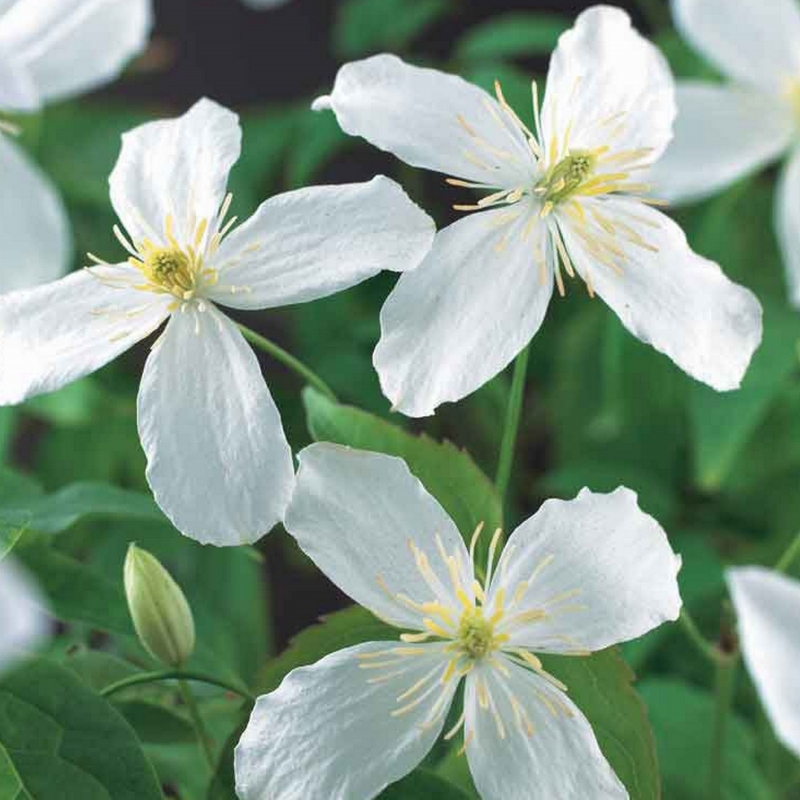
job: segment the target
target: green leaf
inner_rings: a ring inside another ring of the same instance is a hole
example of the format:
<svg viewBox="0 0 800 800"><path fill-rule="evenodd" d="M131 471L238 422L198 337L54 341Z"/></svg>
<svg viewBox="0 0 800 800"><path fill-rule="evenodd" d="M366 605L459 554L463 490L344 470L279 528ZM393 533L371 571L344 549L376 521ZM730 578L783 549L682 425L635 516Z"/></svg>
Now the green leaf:
<svg viewBox="0 0 800 800"><path fill-rule="evenodd" d="M0 796L17 800L63 800L68 797L83 800L161 800L162 794L152 767L146 759L131 727L112 706L93 692L68 670L44 660L37 660L7 675L0 680Z"/></svg>
<svg viewBox="0 0 800 800"><path fill-rule="evenodd" d="M453 784L432 772L422 769L418 769L396 783L390 786L379 795L380 800L421 800L425 798L434 798L438 800L469 800L470 796Z"/></svg>
<svg viewBox="0 0 800 800"><path fill-rule="evenodd" d="M206 800L238 800L235 790L234 751L247 725L252 709L252 704L248 702L243 706L239 723L228 738L223 747L219 757L217 766L208 789Z"/></svg>
<svg viewBox="0 0 800 800"><path fill-rule="evenodd" d="M674 680L651 679L641 684L640 691L647 704L656 734L665 793L668 797L683 800L706 800L707 792L708 755L710 751L714 719L714 699L710 694ZM755 743L752 729L734 714L728 722L725 751L725 774L724 797L728 800L770 800L773 796L755 761Z"/></svg>
<svg viewBox="0 0 800 800"><path fill-rule="evenodd" d="M373 0L346 0L340 6L334 25L332 35L335 53L340 59L345 60L384 50L394 51L401 50L445 14L448 10L449 3L445 0L382 0L378 4Z"/></svg>
<svg viewBox="0 0 800 800"><path fill-rule="evenodd" d="M385 453L403 458L412 472L441 504L455 522L464 537L468 539L480 522L484 522L489 532L502 525L502 504L493 484L474 462L469 454L449 442L436 442L424 434L417 436L406 432L392 424L354 407L337 404L313 389L307 387L303 393L309 430L314 439L348 445L355 448Z"/></svg>
<svg viewBox="0 0 800 800"><path fill-rule="evenodd" d="M734 470L739 456L753 434L766 417L777 396L786 386L797 364L797 344L800 339L800 321L796 311L783 304L764 300L764 336L762 344L753 359L740 389L730 393L720 393L699 384L693 384L690 403L690 412L694 437L695 472L698 483L704 490L715 490L722 486Z"/></svg>
<svg viewBox="0 0 800 800"><path fill-rule="evenodd" d="M459 42L456 51L456 59L465 62L488 61L512 57L549 55L557 44L559 36L571 26L571 21L567 18L557 14L525 12L517 12L494 17L488 21L469 30Z"/></svg>
<svg viewBox="0 0 800 800"><path fill-rule="evenodd" d="M312 664L329 654L342 649L366 642L375 641L399 641L399 633L396 629L378 620L371 614L360 606L352 606L340 611L322 617L319 623L308 627L292 639L287 649L279 656L267 664L258 681L258 694L265 694L277 688L285 676L295 668Z"/></svg>
<svg viewBox="0 0 800 800"><path fill-rule="evenodd" d="M570 696L590 722L604 755L628 791L631 800L657 800L660 796L659 774L653 735L642 700L633 688L634 675L617 650L612 648L586 657L564 657L548 656L541 658L546 668L568 686Z"/></svg>
<svg viewBox="0 0 800 800"><path fill-rule="evenodd" d="M0 518L7 523L30 528L45 533L60 533L85 518L95 516L124 517L146 520L165 521L164 517L152 499L147 495L99 483L75 483L49 495L29 496L16 502L11 498L0 506Z"/></svg>
<svg viewBox="0 0 800 800"><path fill-rule="evenodd" d="M333 113L309 113L301 119L293 145L290 149L286 165L286 180L289 187L298 188L308 184L324 166L328 164L337 154L347 148L355 146L355 140L342 131Z"/></svg>

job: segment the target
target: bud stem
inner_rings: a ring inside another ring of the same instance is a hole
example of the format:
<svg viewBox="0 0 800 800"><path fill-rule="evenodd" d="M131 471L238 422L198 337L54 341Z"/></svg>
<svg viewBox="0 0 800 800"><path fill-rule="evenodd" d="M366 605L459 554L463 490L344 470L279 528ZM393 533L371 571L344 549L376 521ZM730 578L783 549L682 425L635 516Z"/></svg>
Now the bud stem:
<svg viewBox="0 0 800 800"><path fill-rule="evenodd" d="M205 757L207 763L212 773L215 771L215 758L212 745L209 736L193 694L189 686L185 680L181 678L178 682L179 689L190 715L198 742Z"/></svg>
<svg viewBox="0 0 800 800"><path fill-rule="evenodd" d="M177 670L165 670L156 672L138 673L106 686L100 693L103 697L107 698L131 686L165 680L175 679L187 681L194 681L216 686L238 695L243 698L253 702L254 698L246 688L200 673Z"/></svg>

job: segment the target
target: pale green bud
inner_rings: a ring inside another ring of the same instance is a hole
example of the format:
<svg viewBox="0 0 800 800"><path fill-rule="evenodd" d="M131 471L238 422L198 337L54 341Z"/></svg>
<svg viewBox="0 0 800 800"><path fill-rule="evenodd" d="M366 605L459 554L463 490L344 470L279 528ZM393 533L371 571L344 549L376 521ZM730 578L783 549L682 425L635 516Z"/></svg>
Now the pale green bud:
<svg viewBox="0 0 800 800"><path fill-rule="evenodd" d="M157 659L168 666L179 667L192 655L195 643L195 630L192 611L182 590L158 560L148 552L131 543L124 566L124 582L128 605L138 637L146 649Z"/></svg>

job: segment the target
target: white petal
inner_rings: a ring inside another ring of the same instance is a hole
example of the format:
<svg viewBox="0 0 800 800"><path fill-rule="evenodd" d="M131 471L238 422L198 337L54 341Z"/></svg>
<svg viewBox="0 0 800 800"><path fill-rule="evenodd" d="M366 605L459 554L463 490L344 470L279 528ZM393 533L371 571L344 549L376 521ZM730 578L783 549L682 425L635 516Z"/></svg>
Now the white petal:
<svg viewBox="0 0 800 800"><path fill-rule="evenodd" d="M467 678L465 697L467 754L471 773L482 800L515 800L534 796L556 800L627 800L628 794L601 752L590 724L566 694L553 687L545 680L503 658L509 673L506 677L499 670L485 667L474 670ZM480 680L485 688L485 695L478 688ZM479 696L485 697L483 709ZM532 733L528 729L528 721L532 726Z"/></svg>
<svg viewBox="0 0 800 800"><path fill-rule="evenodd" d="M440 734L457 682L453 680L446 688L437 683L446 664L437 645L422 646L432 653L408 658L402 667L362 669L360 665L379 662L369 656L386 650L390 643L371 642L337 652L310 666L292 670L277 690L258 699L247 727L235 751L236 792L240 800L371 800L388 785L406 775L424 758ZM433 670L437 673L430 681L435 691L403 715L392 715L404 705L398 698ZM437 697L443 712L435 723L425 726ZM377 680L401 669L405 671L385 681Z"/></svg>
<svg viewBox="0 0 800 800"><path fill-rule="evenodd" d="M38 91L30 75L26 69L18 64L4 60L0 62L0 107L1 111L31 112L37 110L40 105L40 99Z"/></svg>
<svg viewBox="0 0 800 800"><path fill-rule="evenodd" d="M225 194L229 171L239 158L241 147L241 131L237 115L209 99L201 99L182 117L146 123L123 135L121 153L110 178L111 199L118 216L136 243L146 238L163 242L164 225L168 216L174 220L176 237L184 244L192 244L196 225L205 220L211 225L215 221Z"/></svg>
<svg viewBox="0 0 800 800"><path fill-rule="evenodd" d="M800 582L761 567L746 567L728 570L727 578L738 619L738 625L745 662L778 738L800 758L800 684L797 679L797 669L800 662Z"/></svg>
<svg viewBox="0 0 800 800"><path fill-rule="evenodd" d="M179 531L201 542L224 546L255 542L281 520L290 497L293 480L293 463L278 411L261 374L256 357L233 323L211 305L200 311L193 309L174 313L147 360L138 397L138 430L148 462L146 475L157 502Z"/></svg>
<svg viewBox="0 0 800 800"><path fill-rule="evenodd" d="M783 169L778 185L775 209L775 222L777 235L782 251L791 302L800 308L800 146L793 153L791 158Z"/></svg>
<svg viewBox="0 0 800 800"><path fill-rule="evenodd" d="M51 182L31 159L7 137L0 135L0 217L2 221L3 265L0 277L0 293L30 287L57 279L67 271L72 254L72 244L68 218L60 198Z"/></svg>
<svg viewBox="0 0 800 800"><path fill-rule="evenodd" d="M43 101L47 102L61 99L96 88L116 78L130 59L145 48L152 25L151 0L19 0L0 19L0 48L7 59L27 70Z"/></svg>
<svg viewBox="0 0 800 800"><path fill-rule="evenodd" d="M551 60L542 115L543 134L546 146L554 135L562 141L569 138L569 149L591 149L608 146L614 151L649 149L648 160L656 159L665 149L671 137L675 113L674 84L667 62L658 50L632 28L629 15L620 9L601 6L584 11L577 19L573 28L562 35Z"/></svg>
<svg viewBox="0 0 800 800"><path fill-rule="evenodd" d="M397 183L380 175L367 183L307 188L279 195L265 202L252 218L227 236L213 262L220 271L220 281L210 296L220 303L234 308L257 309L308 301L327 296L361 282L384 269L402 271L416 267L431 247L435 230L433 220L411 201Z"/></svg>
<svg viewBox="0 0 800 800"><path fill-rule="evenodd" d="M412 165L492 185L514 187L520 183L520 176L536 174L532 154L519 130L513 128L495 100L481 89L454 75L407 64L395 56L383 54L346 64L339 69L331 95L319 98L314 103L314 110L332 108L342 129L349 134L363 137L376 146L393 154Z"/></svg>
<svg viewBox="0 0 800 800"><path fill-rule="evenodd" d="M34 646L47 633L47 617L38 591L30 580L6 558L0 560L0 670L4 669L24 651Z"/></svg>
<svg viewBox="0 0 800 800"><path fill-rule="evenodd" d="M132 289L123 282L142 277L132 267L121 265L112 267L98 267L73 273L58 281L38 287L14 292L0 297L0 404L7 405L19 403L30 397L55 390L100 368L156 329L167 316L168 299Z"/></svg>
<svg viewBox="0 0 800 800"><path fill-rule="evenodd" d="M549 259L549 255L535 255L542 245L542 225L535 225L524 240L522 235L528 223L527 213L511 224L497 226L509 212L505 209L471 215L440 231L430 252L419 268L402 276L381 310L381 339L372 357L385 395L406 415L417 417L433 414L440 403L462 399L500 372L528 344L541 325L552 293L553 277L551 268L541 269L542 258Z"/></svg>
<svg viewBox="0 0 800 800"><path fill-rule="evenodd" d="M728 76L777 95L785 90L787 81L800 78L800 14L795 0L771 0L762 3L749 0L672 0L673 14L677 26L684 37L719 69Z"/></svg>
<svg viewBox="0 0 800 800"><path fill-rule="evenodd" d="M565 242L578 271L589 278L597 293L616 313L625 327L638 338L666 355L688 374L721 392L738 388L762 336L761 307L753 293L729 280L716 264L691 251L682 230L668 217L634 200L613 198L606 201L584 202L586 210L596 209L619 228L614 244L624 250L626 260L621 266L621 275L597 260L585 245L571 222L561 226ZM627 226L646 246L629 242L620 224ZM595 227L593 237L603 232Z"/></svg>
<svg viewBox="0 0 800 800"><path fill-rule="evenodd" d="M681 562L673 552L663 530L654 519L639 509L635 493L623 487L609 494L596 494L585 489L572 501L547 500L535 514L516 529L506 545L487 598L487 607L493 609L502 588L506 610L502 628L511 636L510 643L544 652L596 651L640 636L666 621L678 619L681 603L676 576ZM524 619L513 621L514 615L535 610L544 611L548 617L531 622Z"/></svg>
<svg viewBox="0 0 800 800"><path fill-rule="evenodd" d="M654 188L655 195L670 200L693 200L708 197L738 179L757 170L775 159L787 148L794 133L794 122L788 107L770 97L747 90L720 86L716 84L693 81L679 83L677 89L678 114L674 138L663 157L654 165L647 180Z"/></svg>
<svg viewBox="0 0 800 800"><path fill-rule="evenodd" d="M394 598L398 592L418 603L439 600L449 607L459 607L448 572L437 547L437 533L446 553L456 557L463 586L471 598L473 578L468 554L458 530L447 514L399 458L324 443L311 445L298 455L300 466L293 496L286 514L285 527L314 562L343 592L378 616L400 627L420 628L421 614ZM410 541L426 555L433 571L438 577L438 584L431 588L416 564L410 545Z"/></svg>

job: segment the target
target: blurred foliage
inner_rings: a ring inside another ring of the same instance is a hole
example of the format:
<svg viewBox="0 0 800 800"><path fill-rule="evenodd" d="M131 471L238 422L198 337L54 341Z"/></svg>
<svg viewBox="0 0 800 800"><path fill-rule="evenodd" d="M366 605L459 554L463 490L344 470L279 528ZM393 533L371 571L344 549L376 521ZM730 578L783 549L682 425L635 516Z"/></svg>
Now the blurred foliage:
<svg viewBox="0 0 800 800"><path fill-rule="evenodd" d="M533 346L511 500L504 513L491 482L510 378L502 374L473 396L420 425L390 413L371 364L380 307L394 278L382 276L339 296L291 309L252 315L247 323L271 336L317 371L344 401L338 405L301 385L276 364L261 359L295 452L315 438L401 455L451 514L467 538L479 521L512 529L547 496L571 497L584 485L607 491L622 483L638 491L642 506L662 523L685 560L680 579L684 602L712 641L719 635L724 563L773 563L800 525L800 318L787 304L781 262L772 231L773 175L762 173L710 200L675 212L697 252L719 262L732 278L754 290L764 306L765 339L740 392L718 394L693 382L659 354L627 334L612 313L575 283L553 307ZM232 749L249 714L249 703L216 688L196 688L218 760L212 775L202 763L179 692L172 683L138 685L104 700L97 692L124 677L157 668L135 640L122 589L122 565L128 542L135 540L159 557L187 593L197 621L198 647L191 665L262 692L275 688L288 671L346 645L394 634L359 608L336 612L276 649L275 627L294 634L308 622L294 608L309 596L311 618L334 611L342 600L304 564L282 530L254 549L213 550L178 535L147 494L134 402L147 342L96 375L54 394L0 413L0 442L7 466L0 471L0 559L10 551L36 575L59 623L45 656L0 680L0 796L146 800L162 796L157 783L180 800L232 800ZM701 800L713 713L709 671L676 627L664 627L622 649L626 661L639 672L638 697L629 668L615 651L552 665L593 723L602 747L637 800L658 798L657 754L665 800ZM533 77L542 85L547 55L570 20L556 14L521 11L493 16L465 28L456 0L344 0L336 4L330 46L339 62L389 49L417 62L459 72L488 90L498 78L512 106L529 109ZM241 109L245 150L231 178L235 212L246 217L267 195L313 182L334 181L350 163L389 170L444 225L451 219L442 183L391 160L379 161L366 143L343 135L331 114L312 114L309 97ZM105 96L61 105L23 121L22 141L56 182L69 208L78 252L120 257L106 183L125 130L166 110ZM755 730L760 715L751 687L740 684L726 752L725 800L781 800L800 784L800 764ZM386 800L438 797L454 800L476 797L463 760L439 744L420 769L381 795ZM652 32L679 76L715 76L670 28ZM56 730L64 730L69 759L56 758ZM281 593L273 599L272 580L280 581ZM104 787L88 786L87 771ZM25 724L10 724L12 709Z"/></svg>

